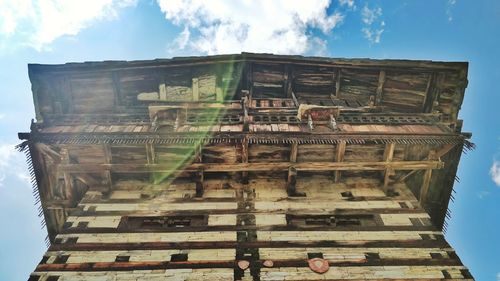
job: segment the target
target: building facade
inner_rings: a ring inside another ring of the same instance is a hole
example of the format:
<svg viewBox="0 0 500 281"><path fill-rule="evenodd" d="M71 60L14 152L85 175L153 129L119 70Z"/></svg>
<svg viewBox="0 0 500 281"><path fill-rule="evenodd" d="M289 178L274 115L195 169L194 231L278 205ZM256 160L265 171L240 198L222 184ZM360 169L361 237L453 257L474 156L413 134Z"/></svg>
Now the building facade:
<svg viewBox="0 0 500 281"><path fill-rule="evenodd" d="M242 53L244 54L129 62L119 61L72 63L60 65L29 65L36 115L29 133L20 133L20 147L28 156L47 231L50 247L30 277L29 281L106 280L417 280L474 280L443 236L459 160L463 150L472 148L470 134L462 132L458 114L467 84L467 63L397 60L338 59Z"/></svg>

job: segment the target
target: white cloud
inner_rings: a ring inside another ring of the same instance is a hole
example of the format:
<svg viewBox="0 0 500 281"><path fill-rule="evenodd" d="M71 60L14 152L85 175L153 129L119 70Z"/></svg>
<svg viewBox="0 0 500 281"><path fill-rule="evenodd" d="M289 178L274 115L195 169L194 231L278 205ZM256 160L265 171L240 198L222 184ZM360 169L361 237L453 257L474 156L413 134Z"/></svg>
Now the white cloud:
<svg viewBox="0 0 500 281"><path fill-rule="evenodd" d="M494 183L498 186L500 186L500 162L495 160L493 163L491 168L490 169L490 175Z"/></svg>
<svg viewBox="0 0 500 281"><path fill-rule="evenodd" d="M346 6L350 8L355 8L355 1L353 0L339 0L339 4L342 6Z"/></svg>
<svg viewBox="0 0 500 281"><path fill-rule="evenodd" d="M325 43L309 31L314 28L327 36L345 17L341 12L326 13L330 4L330 0L294 1L270 1L266 0L252 1L247 0L239 1L224 0L212 1L192 0L188 1L172 0L158 0L158 3L166 18L175 24L185 28L176 40L176 45L181 49L188 48L196 52L211 54L237 53L242 51L257 52L267 52L283 54L300 54L323 48L317 44Z"/></svg>
<svg viewBox="0 0 500 281"><path fill-rule="evenodd" d="M456 0L448 0L446 8L446 14L448 18L448 21L452 21L453 19L452 9L455 4L456 4Z"/></svg>
<svg viewBox="0 0 500 281"><path fill-rule="evenodd" d="M366 39L371 43L380 43L382 33L384 32L385 22L382 18L382 8L378 7L370 9L366 4L361 11L361 15L363 26L362 31Z"/></svg>
<svg viewBox="0 0 500 281"><path fill-rule="evenodd" d="M97 21L117 18L117 11L122 8L135 5L136 0L93 0L79 1L57 0L19 0L15 1L5 0L0 0L0 40L4 41L10 39L17 41L22 45L27 45L40 51L48 48L49 44L58 38L67 35L73 36L77 34L82 30L90 26Z"/></svg>

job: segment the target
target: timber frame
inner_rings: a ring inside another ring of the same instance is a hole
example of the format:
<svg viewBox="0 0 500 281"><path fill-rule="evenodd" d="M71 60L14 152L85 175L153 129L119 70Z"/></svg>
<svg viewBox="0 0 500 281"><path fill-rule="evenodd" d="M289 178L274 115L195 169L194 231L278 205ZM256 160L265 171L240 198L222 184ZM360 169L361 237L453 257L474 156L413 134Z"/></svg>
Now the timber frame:
<svg viewBox="0 0 500 281"><path fill-rule="evenodd" d="M330 259L330 265L354 273L359 265L374 267L397 266L415 267L405 280L424 280L420 267L433 267L439 280L473 280L441 235L461 152L474 147L469 141L471 134L462 132L458 115L467 83L467 63L397 60L340 59L243 53L238 55L176 58L165 60L70 63L62 65L28 65L37 115L29 133L19 133L21 150L25 150L30 159L51 245L44 261L36 269L32 280L44 280L55 272L106 272L110 278L119 278L121 272L146 270L215 270L206 277L233 280L275 280L266 260L272 259L275 267L301 270L309 265L302 257L277 257L270 249L313 247L344 250L348 248L381 248L379 253L364 252L361 259ZM438 249L443 259L398 258L386 252L391 246L402 252L423 248ZM233 248L233 258L192 260L180 249L192 249L194 255L221 249L221 255ZM134 251L166 251L172 251L172 261L134 259ZM113 261L95 262L85 254L93 251L124 251L128 254ZM385 231L399 233L400 237L374 239L362 233ZM63 260L75 259L74 264L51 256L58 251L69 252ZM341 232L356 232L351 241L342 241ZM280 238L302 233L308 237L294 241ZM399 216L406 216L409 224L388 222ZM237 260L249 260L250 268L246 271ZM220 233L220 237L200 236L196 233ZM280 223L261 223L266 216L271 221L279 218ZM174 235L192 233L187 241ZM135 233L144 233L144 240L135 240ZM216 223L214 218L227 220L231 223ZM312 281L305 272L296 275ZM339 276L331 275L329 280L344 280ZM144 227L137 227L139 220L144 220ZM325 240L313 233L324 233ZM105 240L116 234L116 241ZM63 278L76 278L68 273Z"/></svg>

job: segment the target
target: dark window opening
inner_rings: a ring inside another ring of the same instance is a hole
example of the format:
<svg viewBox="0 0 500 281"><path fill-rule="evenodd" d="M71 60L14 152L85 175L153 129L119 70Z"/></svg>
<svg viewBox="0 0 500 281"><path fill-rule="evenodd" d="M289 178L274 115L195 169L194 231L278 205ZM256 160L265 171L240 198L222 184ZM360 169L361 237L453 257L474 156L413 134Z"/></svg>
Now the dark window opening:
<svg viewBox="0 0 500 281"><path fill-rule="evenodd" d="M130 256L126 256L122 255L124 256L116 256L115 261L116 262L128 262L130 260Z"/></svg>
<svg viewBox="0 0 500 281"><path fill-rule="evenodd" d="M45 280L48 281L58 281L59 280L59 276L50 276Z"/></svg>
<svg viewBox="0 0 500 281"><path fill-rule="evenodd" d="M287 224L290 225L302 227L313 227L328 226L336 227L359 226L374 226L378 224L373 215L307 215L297 215L287 214L286 216Z"/></svg>
<svg viewBox="0 0 500 281"><path fill-rule="evenodd" d="M82 221L78 223L77 227L80 228L87 228L89 223L90 222L82 222Z"/></svg>
<svg viewBox="0 0 500 281"><path fill-rule="evenodd" d="M63 229L67 229L71 227L72 227L73 222L72 224L72 222L65 222L63 225Z"/></svg>
<svg viewBox="0 0 500 281"><path fill-rule="evenodd" d="M434 259L439 259L443 258L443 255L440 253L430 253L431 258Z"/></svg>
<svg viewBox="0 0 500 281"><path fill-rule="evenodd" d="M431 240L431 236L428 234L420 234L421 239L424 240Z"/></svg>
<svg viewBox="0 0 500 281"><path fill-rule="evenodd" d="M323 253L307 253L308 257L308 259L319 258L323 259Z"/></svg>
<svg viewBox="0 0 500 281"><path fill-rule="evenodd" d="M57 255L53 263L56 264L62 264L66 263L67 259L68 261L69 255Z"/></svg>
<svg viewBox="0 0 500 281"><path fill-rule="evenodd" d="M120 223L119 228L136 229L157 229L174 228L196 226L206 226L208 223L207 217L204 215L197 215L193 216L167 216L145 217L124 217Z"/></svg>
<svg viewBox="0 0 500 281"><path fill-rule="evenodd" d="M40 264L45 264L49 258L49 256L43 256L40 262Z"/></svg>
<svg viewBox="0 0 500 281"><path fill-rule="evenodd" d="M409 209L409 207L407 203L405 202L399 202L400 207L404 209Z"/></svg>
<svg viewBox="0 0 500 281"><path fill-rule="evenodd" d="M348 191L344 191L346 192L341 192L341 196L345 198L352 198L353 196L352 192Z"/></svg>
<svg viewBox="0 0 500 281"><path fill-rule="evenodd" d="M446 270L442 270L441 272L442 272L444 278L447 279L451 279L452 277L450 273Z"/></svg>
<svg viewBox="0 0 500 281"><path fill-rule="evenodd" d="M380 257L379 253L369 252L365 254L366 258L366 259L373 260L379 260L380 258Z"/></svg>
<svg viewBox="0 0 500 281"><path fill-rule="evenodd" d="M460 269L461 274L462 274L465 279L471 279L473 278L471 274L468 269Z"/></svg>
<svg viewBox="0 0 500 281"><path fill-rule="evenodd" d="M173 262L183 262L188 260L188 254L172 254L171 257L170 261Z"/></svg>
<svg viewBox="0 0 500 281"><path fill-rule="evenodd" d="M66 240L66 244L75 244L77 242L78 238L79 237L71 237Z"/></svg>

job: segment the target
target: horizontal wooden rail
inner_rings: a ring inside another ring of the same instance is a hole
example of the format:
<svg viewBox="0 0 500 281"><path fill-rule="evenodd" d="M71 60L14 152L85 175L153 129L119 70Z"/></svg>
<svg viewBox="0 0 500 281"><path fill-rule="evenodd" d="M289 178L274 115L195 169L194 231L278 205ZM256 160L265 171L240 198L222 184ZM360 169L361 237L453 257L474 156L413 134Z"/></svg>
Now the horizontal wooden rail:
<svg viewBox="0 0 500 281"><path fill-rule="evenodd" d="M176 166L169 164L62 164L58 165L58 171L68 173L97 173L107 171L123 173L174 172L178 171L193 172L199 171L210 172L231 172L254 171L261 171L265 172L274 171L287 171L292 167L299 171L345 171L349 170L368 171L380 171L388 169L399 170L416 170L439 169L444 168L444 163L437 160L435 161L410 161L388 162L304 162L300 163L284 162L250 163L196 163Z"/></svg>

